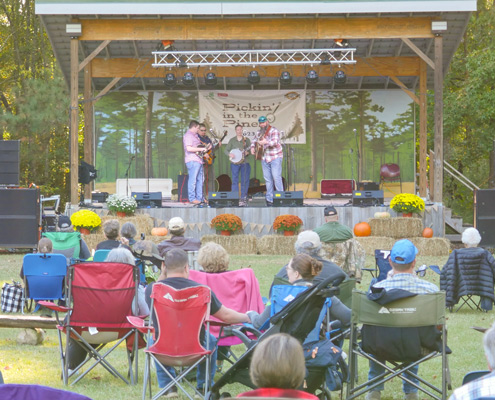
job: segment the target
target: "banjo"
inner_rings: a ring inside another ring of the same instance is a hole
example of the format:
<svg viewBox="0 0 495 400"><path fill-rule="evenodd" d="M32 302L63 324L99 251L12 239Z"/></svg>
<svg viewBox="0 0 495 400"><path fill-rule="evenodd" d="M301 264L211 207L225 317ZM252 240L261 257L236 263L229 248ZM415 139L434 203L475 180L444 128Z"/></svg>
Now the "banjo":
<svg viewBox="0 0 495 400"><path fill-rule="evenodd" d="M249 154L250 146L251 145L248 146L243 148L243 150L237 149L233 149L229 152L229 156L233 156L230 159L231 163L235 164L239 164L243 163L246 155ZM245 144L245 139L244 142Z"/></svg>

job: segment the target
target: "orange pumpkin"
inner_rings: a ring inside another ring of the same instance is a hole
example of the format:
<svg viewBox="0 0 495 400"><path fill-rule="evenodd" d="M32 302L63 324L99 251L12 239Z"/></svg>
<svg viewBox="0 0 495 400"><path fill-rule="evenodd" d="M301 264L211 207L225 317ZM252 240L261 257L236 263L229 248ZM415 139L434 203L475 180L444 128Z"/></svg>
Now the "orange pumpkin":
<svg viewBox="0 0 495 400"><path fill-rule="evenodd" d="M152 228L151 233L152 236L166 236L168 233L168 229L164 227L154 227L156 228Z"/></svg>
<svg viewBox="0 0 495 400"><path fill-rule="evenodd" d="M431 228L427 227L428 228L424 228L422 235L425 238L432 238L433 236L433 230Z"/></svg>
<svg viewBox="0 0 495 400"><path fill-rule="evenodd" d="M360 222L354 226L354 232L355 236L361 237L370 236L371 234L371 229L370 225L366 222Z"/></svg>

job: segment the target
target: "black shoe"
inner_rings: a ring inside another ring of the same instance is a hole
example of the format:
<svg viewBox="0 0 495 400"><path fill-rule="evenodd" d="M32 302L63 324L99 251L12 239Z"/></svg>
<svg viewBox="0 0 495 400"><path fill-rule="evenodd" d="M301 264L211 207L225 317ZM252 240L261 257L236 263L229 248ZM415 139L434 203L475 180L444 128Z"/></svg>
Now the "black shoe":
<svg viewBox="0 0 495 400"><path fill-rule="evenodd" d="M266 205L268 207L273 207L273 202L268 202L267 200Z"/></svg>

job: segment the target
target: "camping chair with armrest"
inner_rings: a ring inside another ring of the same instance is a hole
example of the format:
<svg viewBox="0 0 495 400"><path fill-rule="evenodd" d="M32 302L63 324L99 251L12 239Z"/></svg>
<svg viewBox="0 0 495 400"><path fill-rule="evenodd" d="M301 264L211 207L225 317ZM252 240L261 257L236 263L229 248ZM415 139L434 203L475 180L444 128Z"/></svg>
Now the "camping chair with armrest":
<svg viewBox="0 0 495 400"><path fill-rule="evenodd" d="M375 249L374 255L375 255L375 268L363 268L363 270L370 272L372 276L370 287L374 284L387 278L388 272L392 269L389 263L390 251L392 250L387 250Z"/></svg>
<svg viewBox="0 0 495 400"><path fill-rule="evenodd" d="M64 290L66 281L67 268L67 264L65 256L58 254L37 254L28 254L23 257L23 264L24 282L22 308L22 313L24 313L24 308L27 300L35 301L44 300L65 300ZM32 308L28 306L28 311Z"/></svg>
<svg viewBox="0 0 495 400"><path fill-rule="evenodd" d="M399 165L394 163L388 163L386 164L382 164L380 168L380 180L382 191L384 187L386 182L399 182L400 186L400 191L402 194L402 183L400 169Z"/></svg>
<svg viewBox="0 0 495 400"><path fill-rule="evenodd" d="M491 372L488 370L481 370L477 371L471 371L465 374L463 378L462 385L464 385L470 382L480 378L485 375L489 374Z"/></svg>
<svg viewBox="0 0 495 400"><path fill-rule="evenodd" d="M427 395L437 400L446 398L447 388L449 381L446 350L445 293L441 292L418 295L397 300L383 306L367 298L367 294L355 290L353 294L351 328L349 347L350 380L347 387L347 400L352 400L375 388L385 382L398 376ZM424 343L420 335L412 337L406 343L389 342L386 349L367 349L373 346L372 339L365 330L366 326L378 330L374 333L379 336L393 329L399 341L406 331L397 333L396 329L405 329L416 328L416 332L428 330L432 337L438 338L437 326L441 327L441 343ZM411 368L437 357L442 357L442 366L440 388L411 372ZM357 385L357 357L362 357L378 364L385 368L384 372L373 379ZM415 359L402 360L397 356L398 352L410 354L411 348L416 354ZM363 327L361 333L363 343L358 343L358 327L362 323ZM417 378L427 388L417 385L411 381L411 377ZM392 366L385 365L387 360Z"/></svg>
<svg viewBox="0 0 495 400"><path fill-rule="evenodd" d="M44 232L41 236L49 238L52 242L53 249L52 253L58 253L66 255L67 259L73 258L78 259L80 258L81 240L81 236L80 232L74 232ZM65 254L68 249L74 249L73 253L69 255Z"/></svg>
<svg viewBox="0 0 495 400"><path fill-rule="evenodd" d="M69 378L73 376L88 362L94 362L71 383L74 384L84 377L97 365L101 365L114 376L118 377L128 384L133 384L137 383L138 349L138 330L127 321L127 316L131 315L133 306L137 309L137 297L139 280L137 267L129 264L106 262L86 262L69 266L68 274L68 302L72 307L57 306L50 302L39 302L44 306L53 309L56 313L62 369L62 377L64 384L68 384ZM124 341L127 341L128 373L130 377L130 383L106 358ZM89 357L72 371L68 371L68 361L69 338L73 339L88 352ZM59 320L59 312L67 312L64 321ZM65 332L65 351L63 345L61 332ZM104 346L112 344L110 348L103 353Z"/></svg>
<svg viewBox="0 0 495 400"><path fill-rule="evenodd" d="M138 317L128 317L128 320L142 332L148 335L148 346L145 351L146 355L143 390L143 400L145 399L148 385L151 399L151 377L150 368L152 359L157 362L170 378L171 382L152 397L154 400L158 398L173 386L177 385L189 399L194 400L181 383L182 380L199 395L201 395L187 379L187 374L201 362L206 361L205 385L205 394L208 390L209 384L211 351L207 349L209 345L209 336L211 291L208 287L200 285L183 289L176 289L163 283L155 283L152 288L151 299L151 306L152 312L156 317L159 333L158 337L154 337L154 342L151 346L150 334L155 335L155 328L152 323L146 327L145 321ZM163 365L173 367L185 367L177 377L172 376ZM200 334L205 323L206 348L201 343Z"/></svg>
<svg viewBox="0 0 495 400"><path fill-rule="evenodd" d="M108 256L111 250L107 249L98 249L100 250L96 250L93 256L93 261L96 262L104 262Z"/></svg>

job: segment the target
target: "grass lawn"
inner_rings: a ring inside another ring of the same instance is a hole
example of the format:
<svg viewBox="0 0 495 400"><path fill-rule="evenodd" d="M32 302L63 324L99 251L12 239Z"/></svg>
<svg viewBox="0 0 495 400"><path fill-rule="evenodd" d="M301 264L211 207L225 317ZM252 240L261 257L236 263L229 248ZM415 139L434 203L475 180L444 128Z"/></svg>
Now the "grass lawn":
<svg viewBox="0 0 495 400"><path fill-rule="evenodd" d="M57 333L53 330L48 330L45 342L40 346L16 345L16 338L20 329L0 329L0 369L6 383L40 384L58 388L64 388L60 378L60 366ZM493 322L493 312L483 313L464 308L457 313L447 312L448 326L448 344L453 353L449 358L453 387L459 387L465 372L487 368L482 346L482 334L470 329L471 326L489 327ZM101 367L97 367L85 379L68 389L88 396L96 400L127 399L141 399L144 352L139 352L139 383L135 386L128 386L113 377ZM231 270L246 267L252 267L260 283L261 293L266 296L274 275L289 260L289 256L248 255L250 256L231 256ZM1 254L0 259L0 284L6 281L18 280L23 254ZM441 361L440 358L420 367L420 374L429 380L440 382L440 371ZM382 399L402 399L401 382L392 381L386 385L385 391L382 395ZM443 266L447 257L418 257L418 265L422 264ZM126 361L123 347L113 358L114 363L120 367L119 371L125 371ZM236 395L246 389L240 384L226 386L224 390ZM357 289L366 290L369 284L370 278L367 272ZM439 277L429 270L425 278L439 285ZM364 379L367 373L367 365L360 361L360 382ZM366 265L370 266L374 264L374 260L368 256ZM156 381L153 379L154 391L156 391ZM334 393L334 398L338 398L340 393ZM348 352L347 342L343 349Z"/></svg>

